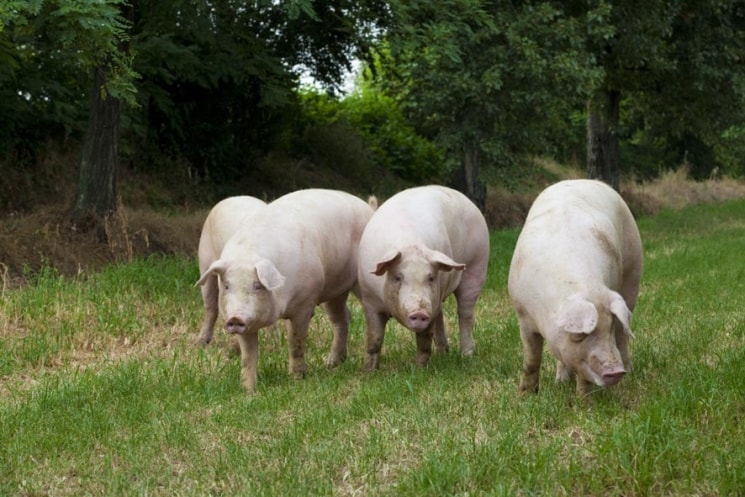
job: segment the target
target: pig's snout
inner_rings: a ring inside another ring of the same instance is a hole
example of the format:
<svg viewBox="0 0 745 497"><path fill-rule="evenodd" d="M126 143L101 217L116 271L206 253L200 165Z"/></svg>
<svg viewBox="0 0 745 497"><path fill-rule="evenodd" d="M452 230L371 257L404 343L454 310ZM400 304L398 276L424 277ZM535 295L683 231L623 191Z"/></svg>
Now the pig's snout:
<svg viewBox="0 0 745 497"><path fill-rule="evenodd" d="M429 313L422 311L416 311L411 313L407 317L407 323L408 327L415 331L422 331L428 328L430 324L431 320Z"/></svg>
<svg viewBox="0 0 745 497"><path fill-rule="evenodd" d="M241 334L245 332L247 327L246 321L238 317L234 316L227 320L225 324L225 329L228 333L233 334Z"/></svg>
<svg viewBox="0 0 745 497"><path fill-rule="evenodd" d="M626 372L623 367L619 366L615 366L613 367L608 367L603 369L602 375L602 379L604 386L608 387L616 384L621 381L624 376Z"/></svg>

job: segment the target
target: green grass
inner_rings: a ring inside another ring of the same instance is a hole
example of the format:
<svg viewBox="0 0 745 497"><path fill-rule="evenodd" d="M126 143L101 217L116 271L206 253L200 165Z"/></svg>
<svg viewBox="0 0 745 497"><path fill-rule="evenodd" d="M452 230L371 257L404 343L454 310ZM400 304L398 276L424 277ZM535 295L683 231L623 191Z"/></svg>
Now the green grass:
<svg viewBox="0 0 745 497"><path fill-rule="evenodd" d="M364 320L354 301L349 360L336 370L327 371L322 362L331 340L328 323L320 311L314 319L308 346L309 372L303 380L293 380L287 372L287 349L281 333L262 332L258 395L249 397L240 390L238 359L228 354L229 340L222 332L205 351L192 346L202 316L195 261L159 257L111 267L102 272L65 279L49 269L35 275L31 286L3 292L0 307L0 495L18 496L115 495L332 495L336 496L433 495L584 495L605 496L688 495L741 495L745 486L745 200L660 213L639 221L646 255L642 290L634 317L634 371L615 388L596 392L589 403L576 399L573 386L553 383L553 362L547 354L538 395L522 397L516 391L522 356L516 321L504 288L516 231L493 232L489 280L478 307L475 358L460 359L450 316L451 354L434 356L425 370L414 367L414 339L398 325L388 329L379 372L362 374Z"/></svg>

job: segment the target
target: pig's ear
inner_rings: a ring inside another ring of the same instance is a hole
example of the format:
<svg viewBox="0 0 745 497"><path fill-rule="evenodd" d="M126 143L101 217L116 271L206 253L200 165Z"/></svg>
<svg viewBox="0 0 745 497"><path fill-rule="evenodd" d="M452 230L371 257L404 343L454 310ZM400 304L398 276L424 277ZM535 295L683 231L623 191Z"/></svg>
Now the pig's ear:
<svg viewBox="0 0 745 497"><path fill-rule="evenodd" d="M269 290L272 291L278 288L284 284L285 278L271 261L262 258L255 266L257 275L262 285Z"/></svg>
<svg viewBox="0 0 745 497"><path fill-rule="evenodd" d="M453 260L445 254L441 252L437 251L432 251L427 255L428 259L431 264L437 265L439 270L443 271L460 270L460 271L465 270L466 266L465 264L458 263Z"/></svg>
<svg viewBox="0 0 745 497"><path fill-rule="evenodd" d="M212 263L205 272L201 275L200 279L196 282L195 286L199 286L204 284L207 280L210 277L217 274L223 274L227 267L227 261L221 260L217 260Z"/></svg>
<svg viewBox="0 0 745 497"><path fill-rule="evenodd" d="M635 337L630 327L631 313L627 306L625 301L621 295L612 291L610 293L610 311L618 320L622 325L624 333L635 339Z"/></svg>
<svg viewBox="0 0 745 497"><path fill-rule="evenodd" d="M390 251L384 255L382 259L378 262L375 269L370 273L379 276L387 272L390 266L395 263L400 259L401 255L401 251Z"/></svg>
<svg viewBox="0 0 745 497"><path fill-rule="evenodd" d="M560 328L570 333L587 334L591 333L597 327L598 317L597 309L592 303L579 296L572 296L563 303L558 319L558 324Z"/></svg>

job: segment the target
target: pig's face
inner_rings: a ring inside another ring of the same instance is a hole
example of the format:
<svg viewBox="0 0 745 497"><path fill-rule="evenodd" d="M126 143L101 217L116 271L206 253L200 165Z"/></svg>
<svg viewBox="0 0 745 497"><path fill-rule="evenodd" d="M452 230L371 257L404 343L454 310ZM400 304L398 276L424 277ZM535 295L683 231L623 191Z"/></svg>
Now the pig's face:
<svg viewBox="0 0 745 497"><path fill-rule="evenodd" d="M612 292L611 303L604 302L596 305L578 296L573 296L564 303L558 319L558 333L554 340L548 340L553 352L566 367L582 377L588 382L603 387L615 385L622 379L626 372L616 341L617 334L633 335L628 326L630 314L621 296Z"/></svg>
<svg viewBox="0 0 745 497"><path fill-rule="evenodd" d="M271 325L279 319L276 290L284 283L284 278L272 263L266 260L262 260L254 264L238 262L228 262L219 260L212 264L197 284L202 283L208 275L218 276L220 293L219 302L220 312L225 322L225 328L228 333L235 334L253 333L264 327Z"/></svg>
<svg viewBox="0 0 745 497"><path fill-rule="evenodd" d="M372 273L380 276L385 275L384 290L384 299L389 312L400 322L414 332L421 332L429 328L434 318L439 314L442 300L442 285L440 280L441 272L464 269L465 265L457 263L442 253L418 247L408 247L404 249L386 254L378 263L376 268Z"/></svg>

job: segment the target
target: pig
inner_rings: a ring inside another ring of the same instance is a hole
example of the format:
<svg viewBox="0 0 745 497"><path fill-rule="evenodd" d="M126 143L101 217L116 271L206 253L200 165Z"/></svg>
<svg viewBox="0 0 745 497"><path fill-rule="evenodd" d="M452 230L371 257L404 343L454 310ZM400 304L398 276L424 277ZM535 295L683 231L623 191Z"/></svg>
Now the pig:
<svg viewBox="0 0 745 497"><path fill-rule="evenodd" d="M437 351L448 351L448 345L441 303L452 293L457 301L461 355L471 356L475 348L472 332L474 324L474 307L485 282L490 250L487 224L480 210L461 192L442 186L430 185L403 190L383 203L371 218L360 240L358 278L366 323L366 354L364 369L369 372L378 368L387 321L392 317L415 334L417 350L416 364L426 366L431 355L433 337Z"/></svg>
<svg viewBox="0 0 745 497"><path fill-rule="evenodd" d="M237 232L245 217L253 211L265 207L266 203L259 199L249 196L236 196L224 199L216 204L210 211L203 225L198 246L198 263L201 276L219 257L223 248L230 237ZM218 279L216 275L212 275L205 280L201 287L202 298L205 312L197 342L198 346L206 346L212 340L214 327L218 314Z"/></svg>
<svg viewBox="0 0 745 497"><path fill-rule="evenodd" d="M631 314L636 304L642 272L642 249L639 231L630 210L618 193L604 182L581 179L561 181L545 189L532 204L514 250L508 277L508 291L517 314L524 355L519 392L534 392L538 390L539 375L544 339L557 361L556 381L565 381L575 374L577 395L583 396L590 392L591 386L608 387L618 383L632 368L628 340L634 336L630 326Z"/></svg>
<svg viewBox="0 0 745 497"><path fill-rule="evenodd" d="M333 344L326 360L328 367L336 366L346 359L350 314L346 305L349 292L357 292L357 254L359 241L365 226L374 212L371 205L353 195L336 190L308 189L293 192L283 196L244 218L241 228L227 241L218 259L203 272L197 284L202 285L215 275L219 277L221 288L219 303L227 332L237 336L241 352L241 384L248 393L256 392L258 355L258 332L262 328L270 326L280 319L285 319L289 349L289 371L295 376L302 376L306 371L305 342L315 306L322 303L333 326Z"/></svg>

